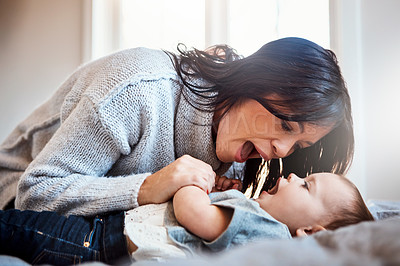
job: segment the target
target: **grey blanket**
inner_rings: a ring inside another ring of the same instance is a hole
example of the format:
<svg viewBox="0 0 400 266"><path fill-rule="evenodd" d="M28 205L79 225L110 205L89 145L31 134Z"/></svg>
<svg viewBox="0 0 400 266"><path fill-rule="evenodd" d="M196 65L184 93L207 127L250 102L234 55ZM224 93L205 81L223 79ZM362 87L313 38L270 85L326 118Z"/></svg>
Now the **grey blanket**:
<svg viewBox="0 0 400 266"><path fill-rule="evenodd" d="M375 201L370 203L369 208L378 221L362 223L338 229L334 231L323 231L308 237L285 240L265 240L239 247L217 254L202 254L195 258L180 260L173 260L165 263L161 263L153 261L132 263L135 265L145 265L149 266L156 265L184 266L225 265L233 266L246 265L256 266L263 265L279 266L284 265L354 265L400 265L400 202ZM6 256L0 256L0 265L28 265L18 259ZM84 265L105 265L100 263L87 263Z"/></svg>
<svg viewBox="0 0 400 266"><path fill-rule="evenodd" d="M400 265L400 217L371 222L367 222L339 229L335 231L326 231L318 233L311 237L299 238L291 240L268 240L229 250L220 254L204 256L187 260L179 260L171 261L161 265L188 266L219 265L239 266L244 265L258 266L265 265L277 266L286 265L355 265ZM133 265L160 265L159 263L153 262L141 262Z"/></svg>
<svg viewBox="0 0 400 266"><path fill-rule="evenodd" d="M240 247L235 248L223 253L210 255L202 255L196 258L185 260L175 260L161 265L180 266L227 265L231 266L248 265L254 266L263 265L275 266L288 265L325 265L400 265L400 201L369 201L368 206L376 221L372 222L366 222L338 229L334 231L323 231L308 237L289 240L266 240ZM159 263L153 262L141 262L133 265L160 265Z"/></svg>

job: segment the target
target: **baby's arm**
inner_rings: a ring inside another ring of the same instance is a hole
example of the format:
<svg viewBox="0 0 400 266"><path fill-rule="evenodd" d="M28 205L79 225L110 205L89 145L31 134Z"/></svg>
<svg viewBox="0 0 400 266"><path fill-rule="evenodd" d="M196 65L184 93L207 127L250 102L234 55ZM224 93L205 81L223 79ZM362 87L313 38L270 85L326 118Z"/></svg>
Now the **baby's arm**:
<svg viewBox="0 0 400 266"><path fill-rule="evenodd" d="M219 207L211 204L208 195L201 189L195 186L185 186L177 191L173 199L173 203L175 215L179 223L189 231L201 238L208 241L213 241L223 233L228 226L232 217L233 210L228 208Z"/></svg>

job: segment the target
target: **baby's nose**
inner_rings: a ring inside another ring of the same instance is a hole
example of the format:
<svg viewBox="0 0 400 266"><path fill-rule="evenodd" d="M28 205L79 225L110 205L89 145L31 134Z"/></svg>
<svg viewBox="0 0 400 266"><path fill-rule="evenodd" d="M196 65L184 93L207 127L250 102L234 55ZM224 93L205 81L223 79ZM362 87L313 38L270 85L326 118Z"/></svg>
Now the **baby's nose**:
<svg viewBox="0 0 400 266"><path fill-rule="evenodd" d="M289 182L292 181L296 180L294 179L299 179L299 178L296 174L293 173L289 174L289 175L287 179Z"/></svg>

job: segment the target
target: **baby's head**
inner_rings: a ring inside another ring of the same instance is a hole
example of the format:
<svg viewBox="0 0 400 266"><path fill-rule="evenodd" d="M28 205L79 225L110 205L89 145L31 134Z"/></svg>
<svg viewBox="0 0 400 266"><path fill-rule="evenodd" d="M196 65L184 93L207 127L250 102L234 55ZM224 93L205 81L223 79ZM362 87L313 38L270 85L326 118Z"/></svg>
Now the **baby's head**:
<svg viewBox="0 0 400 266"><path fill-rule="evenodd" d="M303 235L313 233L323 229L333 230L339 227L357 223L363 221L369 221L374 219L365 204L358 190L354 184L346 178L339 175L328 173L316 173L303 178L299 178L294 174L290 174L288 178L280 178L275 186L267 192L264 190L256 200L264 210L277 220L287 225L292 235Z"/></svg>

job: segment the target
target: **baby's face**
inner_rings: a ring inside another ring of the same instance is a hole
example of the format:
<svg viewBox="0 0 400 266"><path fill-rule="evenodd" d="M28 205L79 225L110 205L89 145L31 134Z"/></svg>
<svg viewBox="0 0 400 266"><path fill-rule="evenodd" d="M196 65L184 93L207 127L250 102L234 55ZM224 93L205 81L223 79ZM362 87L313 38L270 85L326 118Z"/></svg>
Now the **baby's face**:
<svg viewBox="0 0 400 266"><path fill-rule="evenodd" d="M329 173L317 173L304 178L299 178L294 174L290 174L288 178L280 178L274 188L266 192L264 190L256 200L264 210L277 220L287 225L293 235L296 229L307 226L314 225L324 225L327 221L323 220L329 213L335 205L351 200L352 196L350 188L339 176Z"/></svg>

